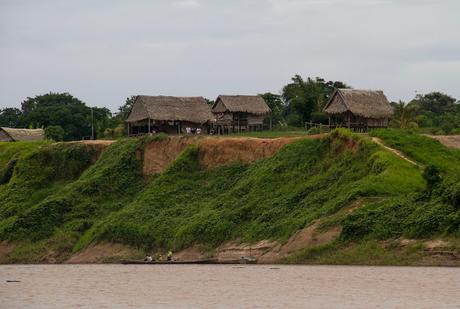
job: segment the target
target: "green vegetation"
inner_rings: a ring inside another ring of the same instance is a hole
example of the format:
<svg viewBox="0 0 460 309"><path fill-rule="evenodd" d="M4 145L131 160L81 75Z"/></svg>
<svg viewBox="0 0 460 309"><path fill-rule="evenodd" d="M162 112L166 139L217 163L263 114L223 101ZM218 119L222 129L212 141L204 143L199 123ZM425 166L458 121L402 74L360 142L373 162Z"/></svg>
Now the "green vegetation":
<svg viewBox="0 0 460 309"><path fill-rule="evenodd" d="M336 130L323 139L300 139L284 147L273 156L248 165L239 162L206 170L200 163L200 145L191 145L163 172L147 178L142 174L143 150L147 143L168 138L162 135L155 138L121 139L100 153L94 148L81 144L63 143L24 147L16 152L11 149L1 159L5 168L15 158L11 175L0 188L0 239L18 244L9 257L9 262L28 262L41 260L50 250L58 253L53 259L60 261L93 243L109 241L124 244L144 250L180 249L195 245L213 248L229 240L252 242L264 239L285 241L298 230L308 226L317 219L321 220L320 229L341 225L343 230L340 238L328 245L307 249L290 258L287 262L339 263L412 264L421 254L420 246L400 248L391 242L398 237L427 238L438 236L460 237L460 182L455 169L460 163L457 153L428 138L404 131L375 131L371 133L407 154L416 146L420 150L415 160L431 168L425 171L403 160L372 142L367 137L353 134L345 130Z"/></svg>
<svg viewBox="0 0 460 309"><path fill-rule="evenodd" d="M21 104L21 109L8 107L0 110L0 127L27 128L44 128L47 137L55 141L66 140L79 140L90 137L92 133L91 128L93 124L95 137L99 139L116 139L126 135L127 130L125 122L134 103L136 96L129 96L113 115L107 108L89 107L84 102L68 93L48 93L25 99ZM305 122L328 124L328 116L322 111L335 89L342 88L350 88L347 84L341 81L328 81L319 77L303 77L297 74L291 78L290 82L281 87L280 95L268 92L259 94L266 102L272 112L264 121L264 128L274 127L276 131L292 131L303 130ZM406 129L415 129L421 132L436 134L460 134L460 105L458 100L443 93L437 92L432 92L424 95L419 94L407 104L403 101L391 102L395 112L390 125L395 128ZM272 137L277 135L270 132L255 133L253 136ZM206 99L210 106L215 101Z"/></svg>
<svg viewBox="0 0 460 309"><path fill-rule="evenodd" d="M8 108L0 109L0 127L4 126L16 128L52 128L47 131L47 137L56 140L80 140L91 136L91 125L94 125L96 136L102 136L107 128L114 128L118 125L118 120L112 118L110 110L106 108L89 107L82 101L68 93L51 93L29 97L21 103L21 109L17 108Z"/></svg>
<svg viewBox="0 0 460 309"><path fill-rule="evenodd" d="M359 196L376 196L389 197L423 189L423 181L418 170L406 162L396 159L378 147L359 138L337 131L326 140L300 140L285 147L274 156L248 166L238 164L207 170L198 165L199 147L188 148L163 174L156 177L132 203L120 211L109 216L86 235L85 241L106 240L147 247L173 247L177 249L198 243L216 246L229 239L241 239L245 241L254 241L262 239L286 239L297 230L306 226L316 219L337 212Z"/></svg>
<svg viewBox="0 0 460 309"><path fill-rule="evenodd" d="M0 170L6 166L10 160L17 155L25 155L38 148L43 145L50 144L46 141L41 141L39 142L13 142L15 143L7 142L0 142Z"/></svg>
<svg viewBox="0 0 460 309"><path fill-rule="evenodd" d="M423 131L435 134L456 134L460 133L460 105L458 100L441 92L432 92L424 95L419 94L407 104L402 101L392 103L395 112L390 125L396 128L409 129L419 128Z"/></svg>
<svg viewBox="0 0 460 309"><path fill-rule="evenodd" d="M369 240L358 243L346 243L337 241L329 244L316 247L306 248L291 256L283 260L282 263L292 264L307 263L311 264L348 265L413 265L419 263L423 256L423 246L421 242L417 242L408 246L402 246L396 241L391 241L386 243L382 243L374 240Z"/></svg>
<svg viewBox="0 0 460 309"><path fill-rule="evenodd" d="M382 129L373 131L369 134L380 138L389 146L399 150L409 157L426 166L431 165L436 166L441 171L446 174L456 173L460 173L460 150L447 148L438 141L410 130Z"/></svg>
<svg viewBox="0 0 460 309"><path fill-rule="evenodd" d="M442 178L432 183L424 191L393 199L373 203L354 212L344 220L344 229L342 235L344 239L360 239L364 237L368 238L383 239L402 236L418 238L453 234L460 235L460 151L446 148L437 141L408 131L392 130L376 130L372 134L382 139L389 145L400 150L405 154L423 164L441 171ZM430 173L425 172L425 178L431 179Z"/></svg>
<svg viewBox="0 0 460 309"><path fill-rule="evenodd" d="M64 138L65 133L64 129L61 126L51 125L45 129L45 135L46 139L51 140L58 141L62 141Z"/></svg>

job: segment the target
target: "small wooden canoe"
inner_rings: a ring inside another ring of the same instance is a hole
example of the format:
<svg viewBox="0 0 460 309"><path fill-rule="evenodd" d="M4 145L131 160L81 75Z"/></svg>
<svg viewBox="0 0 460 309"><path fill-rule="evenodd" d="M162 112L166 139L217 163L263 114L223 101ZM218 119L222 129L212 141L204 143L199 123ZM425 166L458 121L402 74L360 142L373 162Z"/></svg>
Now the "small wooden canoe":
<svg viewBox="0 0 460 309"><path fill-rule="evenodd" d="M217 263L217 259L203 259L201 260L196 260L170 261L153 261L133 260L124 260L120 263L125 264L213 264Z"/></svg>

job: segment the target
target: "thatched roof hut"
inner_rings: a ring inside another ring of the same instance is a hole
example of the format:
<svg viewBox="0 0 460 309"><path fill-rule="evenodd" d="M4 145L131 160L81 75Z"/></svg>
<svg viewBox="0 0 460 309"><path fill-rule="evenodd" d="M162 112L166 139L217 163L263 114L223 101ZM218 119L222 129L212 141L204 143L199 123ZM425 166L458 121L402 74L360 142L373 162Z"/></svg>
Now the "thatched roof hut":
<svg viewBox="0 0 460 309"><path fill-rule="evenodd" d="M3 127L0 127L0 141L37 141L44 140L45 136L44 131L43 129L23 129Z"/></svg>
<svg viewBox="0 0 460 309"><path fill-rule="evenodd" d="M214 104L212 108L213 113L223 113L227 111L233 113L241 112L246 113L257 115L264 115L270 113L271 111L265 101L261 96L247 95L219 95Z"/></svg>
<svg viewBox="0 0 460 309"><path fill-rule="evenodd" d="M345 89L337 89L333 94L323 110L329 114L340 114L349 111L355 115L367 118L387 118L392 116L393 110L386 97L383 92L384 91Z"/></svg>
<svg viewBox="0 0 460 309"><path fill-rule="evenodd" d="M147 119L163 121L184 121L201 124L205 123L214 118L206 101L203 97L184 97L162 96L151 96L139 95L136 98L127 120L129 122L136 122Z"/></svg>
<svg viewBox="0 0 460 309"><path fill-rule="evenodd" d="M218 134L224 133L259 130L263 129L264 120L271 111L269 107L261 96L249 95L219 95L212 108L212 112L216 117L216 128Z"/></svg>
<svg viewBox="0 0 460 309"><path fill-rule="evenodd" d="M365 129L369 128L384 127L388 126L389 119L393 114L393 109L382 91L346 89L337 89L333 94L324 108L324 112L330 116L330 121L333 126L344 126L352 128L360 128Z"/></svg>

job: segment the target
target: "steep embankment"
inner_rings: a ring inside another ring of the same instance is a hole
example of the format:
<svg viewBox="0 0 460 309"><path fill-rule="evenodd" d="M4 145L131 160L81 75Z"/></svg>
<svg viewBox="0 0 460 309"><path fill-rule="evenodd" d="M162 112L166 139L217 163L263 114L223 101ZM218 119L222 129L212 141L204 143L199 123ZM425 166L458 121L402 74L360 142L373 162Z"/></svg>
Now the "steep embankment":
<svg viewBox="0 0 460 309"><path fill-rule="evenodd" d="M247 138L171 138L162 137L122 140L108 146L96 159L89 145L71 144L46 145L17 160L10 179L0 187L0 194L17 197L9 202L0 201L0 259L4 262L106 262L171 250L176 251L175 258L186 259L213 256L223 260L251 254L258 257L260 262L356 263L385 264L449 263L443 258L434 260L425 250L437 252L441 244L446 252L455 254L459 220L459 212L455 205L458 192L453 190L446 196L447 182L438 183L428 192L420 169L367 139L339 130L329 135L310 138L259 139ZM35 180L33 187L27 182L31 175L48 175ZM434 236L443 236L442 242L432 242ZM388 139L380 133L379 137L386 144ZM40 159L47 154L55 159ZM62 162L74 167L67 170ZM423 165L419 158L411 158ZM442 159L447 154L440 150ZM398 150L410 157L403 149Z"/></svg>

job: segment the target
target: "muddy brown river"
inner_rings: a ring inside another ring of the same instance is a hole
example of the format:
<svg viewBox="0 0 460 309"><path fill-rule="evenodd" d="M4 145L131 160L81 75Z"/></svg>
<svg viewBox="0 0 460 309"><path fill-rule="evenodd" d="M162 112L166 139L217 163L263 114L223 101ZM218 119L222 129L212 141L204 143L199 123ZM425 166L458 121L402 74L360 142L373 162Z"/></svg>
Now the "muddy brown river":
<svg viewBox="0 0 460 309"><path fill-rule="evenodd" d="M196 308L460 308L460 268L414 267L364 267L342 266L289 266L257 265L253 266L225 265L1 265L0 270L0 308Z"/></svg>

